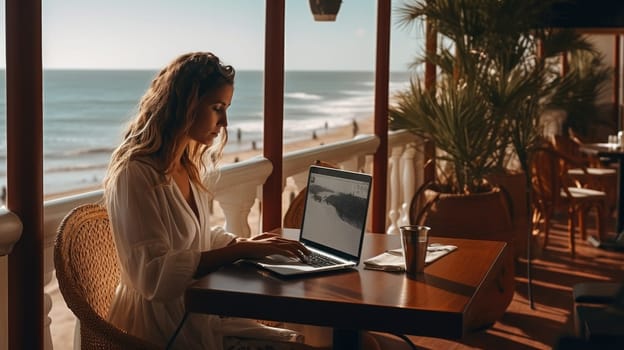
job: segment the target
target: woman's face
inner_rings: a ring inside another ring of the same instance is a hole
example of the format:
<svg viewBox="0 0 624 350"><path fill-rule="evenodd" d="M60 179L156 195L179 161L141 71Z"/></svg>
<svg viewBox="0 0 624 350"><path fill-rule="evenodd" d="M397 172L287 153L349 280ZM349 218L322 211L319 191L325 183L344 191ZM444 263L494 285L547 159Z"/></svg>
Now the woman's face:
<svg viewBox="0 0 624 350"><path fill-rule="evenodd" d="M230 106L233 94L233 85L226 84L212 93L206 94L201 100L197 110L197 115L193 123L189 132L189 137L193 140L199 143L210 146L223 128L227 127L227 116L226 109Z"/></svg>

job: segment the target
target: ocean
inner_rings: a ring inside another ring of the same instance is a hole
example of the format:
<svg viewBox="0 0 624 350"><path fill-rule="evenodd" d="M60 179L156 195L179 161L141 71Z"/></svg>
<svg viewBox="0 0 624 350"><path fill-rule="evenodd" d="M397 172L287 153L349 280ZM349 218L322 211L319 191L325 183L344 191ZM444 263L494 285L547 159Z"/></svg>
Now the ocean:
<svg viewBox="0 0 624 350"><path fill-rule="evenodd" d="M43 75L44 117L44 191L47 195L89 187L101 183L112 150L119 144L124 127L134 114L141 97L156 74L156 70L45 70ZM332 71L287 71L285 75L284 116L284 143L308 137L317 129L339 127L360 119L368 118L373 114L374 100L374 72ZM251 148L252 141L262 148L263 110L263 71L237 71L233 101L228 111L228 130L231 138L225 152L235 152ZM0 73L0 180L0 186L6 186L6 108L5 73L2 69ZM410 72L392 72L390 82L390 94L409 86ZM242 142L236 142L236 134L240 128Z"/></svg>

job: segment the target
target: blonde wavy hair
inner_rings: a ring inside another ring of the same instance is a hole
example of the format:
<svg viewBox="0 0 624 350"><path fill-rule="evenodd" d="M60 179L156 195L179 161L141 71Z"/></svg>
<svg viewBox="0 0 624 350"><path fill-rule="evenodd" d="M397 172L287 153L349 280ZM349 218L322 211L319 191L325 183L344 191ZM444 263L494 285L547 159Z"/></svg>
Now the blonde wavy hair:
<svg viewBox="0 0 624 350"><path fill-rule="evenodd" d="M208 52L194 52L181 55L158 73L139 103L138 113L125 130L123 141L112 154L104 184L105 190L109 187L129 161L141 157L146 157L153 160L158 170L167 175L173 171L175 157L182 152L181 164L187 171L191 181L206 189L201 180L202 171L215 170L222 155L227 138L227 131L225 127L219 137L209 146L192 141L186 147L181 141L186 137L197 116L197 109L202 98L225 86L234 84L235 70L231 66L223 64L218 57Z"/></svg>

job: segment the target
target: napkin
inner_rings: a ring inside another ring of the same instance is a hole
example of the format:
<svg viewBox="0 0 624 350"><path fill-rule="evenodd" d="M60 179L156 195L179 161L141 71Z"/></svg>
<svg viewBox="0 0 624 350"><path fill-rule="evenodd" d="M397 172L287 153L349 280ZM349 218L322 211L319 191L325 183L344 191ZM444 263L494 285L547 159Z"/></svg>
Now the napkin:
<svg viewBox="0 0 624 350"><path fill-rule="evenodd" d="M405 271L405 261L403 255L402 248L395 249L392 249L364 261L364 268L369 269L396 272ZM457 249L457 246L434 243L428 246L425 263L429 264Z"/></svg>

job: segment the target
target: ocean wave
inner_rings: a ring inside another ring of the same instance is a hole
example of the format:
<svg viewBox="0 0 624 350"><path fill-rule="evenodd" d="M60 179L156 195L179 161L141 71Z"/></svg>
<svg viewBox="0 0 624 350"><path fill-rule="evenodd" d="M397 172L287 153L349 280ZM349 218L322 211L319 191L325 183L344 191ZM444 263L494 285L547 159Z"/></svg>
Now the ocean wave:
<svg viewBox="0 0 624 350"><path fill-rule="evenodd" d="M323 100L322 96L314 94L302 92L295 92L291 93L286 93L283 95L287 98L295 99L300 100Z"/></svg>
<svg viewBox="0 0 624 350"><path fill-rule="evenodd" d="M49 107L52 106L61 106L64 108L67 106L77 106L84 105L92 107L100 105L105 105L109 106L112 104L116 105L129 106L133 107L137 105L141 96L137 96L132 98L76 98L75 96L63 97L50 98L45 101L45 105Z"/></svg>
<svg viewBox="0 0 624 350"><path fill-rule="evenodd" d="M72 165L52 167L44 169L44 173L65 173L82 171L91 170L101 170L107 168L107 164L75 164L77 165Z"/></svg>
<svg viewBox="0 0 624 350"><path fill-rule="evenodd" d="M72 158L83 156L87 156L110 155L114 151L115 147L95 147L91 148L74 149L62 150L48 150L44 152L44 159L62 159L71 157ZM0 160L7 157L5 152L0 155Z"/></svg>
<svg viewBox="0 0 624 350"><path fill-rule="evenodd" d="M64 151L62 154L65 156L75 156L93 154L109 154L113 152L115 148L116 147L93 147L95 148L90 148L71 150Z"/></svg>
<svg viewBox="0 0 624 350"><path fill-rule="evenodd" d="M401 90L410 86L410 85L409 77L407 80L395 81L389 81L389 90L392 91ZM371 87L373 90L375 86L374 80L369 82L366 82L362 84L364 86ZM354 90L357 91L359 90Z"/></svg>
<svg viewBox="0 0 624 350"><path fill-rule="evenodd" d="M284 139L301 136L301 134L310 135L311 132L319 129L323 129L326 122L328 123L328 128L330 125L330 120L331 122L331 127L336 127L340 122L327 117L318 117L316 118L310 118L298 120L284 120L284 129L289 131L288 134L284 133ZM345 124L350 123L350 120L343 121Z"/></svg>
<svg viewBox="0 0 624 350"><path fill-rule="evenodd" d="M374 90L370 89L372 90L343 90L339 91L339 93L350 96L366 96L371 98L374 97Z"/></svg>
<svg viewBox="0 0 624 350"><path fill-rule="evenodd" d="M329 103L321 105L307 107L309 113L332 117L333 119L340 118L349 121L363 114L372 115L374 107L373 100L365 97L359 97L355 98L347 99L333 101Z"/></svg>

